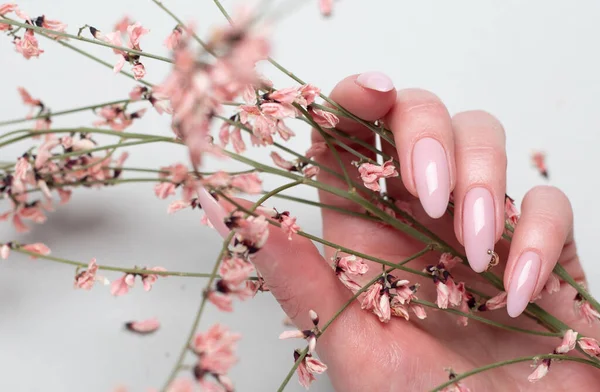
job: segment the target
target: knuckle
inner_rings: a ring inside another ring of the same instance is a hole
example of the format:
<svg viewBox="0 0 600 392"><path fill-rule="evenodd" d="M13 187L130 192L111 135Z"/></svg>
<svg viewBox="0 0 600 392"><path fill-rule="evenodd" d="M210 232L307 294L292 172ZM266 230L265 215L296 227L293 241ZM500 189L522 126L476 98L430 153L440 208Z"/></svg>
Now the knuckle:
<svg viewBox="0 0 600 392"><path fill-rule="evenodd" d="M436 116L440 115L449 116L446 107L436 95L428 91L420 89L407 89L399 92L397 100L401 115L404 114L410 113L414 115L425 116L423 115L432 116Z"/></svg>
<svg viewBox="0 0 600 392"><path fill-rule="evenodd" d="M573 217L573 213L571 204L569 199L563 191L556 187L548 185L541 185L533 188L527 192L523 201L523 209L530 208L540 214L551 215L557 217L561 217L571 224Z"/></svg>
<svg viewBox="0 0 600 392"><path fill-rule="evenodd" d="M495 116L484 110L472 110L458 113L453 118L453 123L460 134L465 130L469 133L474 133L482 136L483 140L489 137L488 131L502 136L503 141L505 137L505 131L503 126L499 120Z"/></svg>

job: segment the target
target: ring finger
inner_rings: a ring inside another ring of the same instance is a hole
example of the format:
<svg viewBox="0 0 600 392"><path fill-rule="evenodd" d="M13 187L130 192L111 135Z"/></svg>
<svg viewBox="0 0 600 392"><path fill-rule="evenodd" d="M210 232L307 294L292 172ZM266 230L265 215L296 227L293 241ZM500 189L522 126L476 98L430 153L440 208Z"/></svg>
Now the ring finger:
<svg viewBox="0 0 600 392"><path fill-rule="evenodd" d="M454 192L455 212L454 218L455 232L460 243L464 246L468 261L475 272L485 271L491 259L491 252L502 234L504 225L504 201L506 189L506 167L505 134L502 125L491 115L482 111L472 111L458 114L453 119L457 174L456 188Z"/></svg>

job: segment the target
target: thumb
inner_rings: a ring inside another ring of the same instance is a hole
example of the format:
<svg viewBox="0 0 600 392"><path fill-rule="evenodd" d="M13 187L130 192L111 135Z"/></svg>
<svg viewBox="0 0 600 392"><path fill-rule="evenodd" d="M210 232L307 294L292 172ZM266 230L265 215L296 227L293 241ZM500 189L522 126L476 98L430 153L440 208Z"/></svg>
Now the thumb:
<svg viewBox="0 0 600 392"><path fill-rule="evenodd" d="M274 226L269 226L269 235L266 243L259 251L252 256L251 260L262 275L268 287L285 312L299 328L311 327L312 323L308 314L311 309L317 312L321 318L326 320L335 314L351 296L350 292L342 285L328 264L319 253L314 244L306 238L296 235L290 242L286 233ZM203 188L198 188L198 197L207 217L221 236L226 237L230 232L229 228L225 225L224 220L235 207L225 202L220 203L207 191ZM249 208L254 204L248 200L236 199L243 207Z"/></svg>

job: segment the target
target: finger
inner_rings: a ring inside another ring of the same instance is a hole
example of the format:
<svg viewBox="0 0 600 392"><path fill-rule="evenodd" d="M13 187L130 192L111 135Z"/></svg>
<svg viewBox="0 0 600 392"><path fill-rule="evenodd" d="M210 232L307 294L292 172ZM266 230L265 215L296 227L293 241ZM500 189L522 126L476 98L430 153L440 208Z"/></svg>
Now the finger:
<svg viewBox="0 0 600 392"><path fill-rule="evenodd" d="M433 218L439 218L444 214L447 208L450 193L454 187L455 177L454 144L452 125L450 116L446 108L439 98L428 91L416 89L399 90L396 103L386 119L394 135L400 165L402 182L407 191L418 198L427 214ZM389 181L388 190L392 197L396 197L403 192L397 181Z"/></svg>
<svg viewBox="0 0 600 392"><path fill-rule="evenodd" d="M394 104L396 97L396 91L391 80L383 74L374 72L368 72L362 74L349 76L338 83L331 93L330 98L338 104L356 116L366 121L372 121L383 118ZM337 128L342 131L358 138L364 142L374 146L375 137L373 132L364 126L350 119L341 117ZM362 210L357 204L326 192L320 190L319 195L321 202L354 211ZM345 188L348 186L343 179L321 169L318 177L319 181L336 188ZM357 169L350 163L359 159L349 152L337 149L346 170L352 179L358 178ZM328 151L314 159L319 163L341 174L341 169L338 162L330 151ZM344 138L331 133L335 137L345 142L362 154L374 159L375 155L366 148L357 144L353 144ZM323 211L324 230L326 231L333 219L341 215L331 211ZM312 135L313 142L319 142L323 141L321 133L314 129Z"/></svg>
<svg viewBox="0 0 600 392"><path fill-rule="evenodd" d="M504 203L506 184L506 169L505 134L502 125L491 115L482 111L471 111L458 114L453 119L455 143L457 175L455 193L455 211L454 220L455 232L460 243L464 245L468 261L475 272L485 271L491 259L490 252L502 234L504 223Z"/></svg>
<svg viewBox="0 0 600 392"><path fill-rule="evenodd" d="M517 317L522 313L532 298L536 297L544 286L560 257L565 245L573 241L573 215L570 202L563 192L556 188L548 186L542 186L531 189L526 195L522 203L522 214L516 227L512 240L504 278L504 283L507 290L507 312L512 317Z"/></svg>
<svg viewBox="0 0 600 392"><path fill-rule="evenodd" d="M269 226L269 236L267 242L253 257L252 261L265 280L267 286L288 316L301 328L309 328L312 324L307 312L312 309L325 319L331 317L350 297L350 292L343 287L331 269L321 256L312 242L305 238L296 235L291 242L285 233L274 226ZM228 214L235 207L225 202L218 203L204 188L198 188L198 195L199 200L209 220L223 237L229 236L229 229L222 223ZM248 201L236 200L246 208L250 208L253 203Z"/></svg>
<svg viewBox="0 0 600 392"><path fill-rule="evenodd" d="M396 91L393 83L389 77L382 73L378 72L365 72L365 73L349 76L342 80L337 84L329 95L330 99L354 115L366 121L374 121L383 118L391 108L396 98ZM366 127L351 119L342 116L336 128L360 139L366 141L374 142L374 133ZM313 133L313 141L323 141L320 133L315 130Z"/></svg>

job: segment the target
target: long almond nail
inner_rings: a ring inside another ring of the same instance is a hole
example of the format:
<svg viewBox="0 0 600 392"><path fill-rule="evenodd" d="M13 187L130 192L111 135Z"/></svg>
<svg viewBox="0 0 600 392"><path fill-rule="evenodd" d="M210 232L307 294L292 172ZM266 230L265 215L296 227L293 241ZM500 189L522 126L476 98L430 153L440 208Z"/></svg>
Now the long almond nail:
<svg viewBox="0 0 600 392"><path fill-rule="evenodd" d="M520 256L514 269L509 285L507 293L507 311L510 317L517 317L524 311L530 301L537 282L539 277L541 262L539 255L532 251L527 251Z"/></svg>
<svg viewBox="0 0 600 392"><path fill-rule="evenodd" d="M228 236L230 232L229 228L225 225L224 220L227 215L226 211L208 191L204 187L200 186L197 189L198 196L201 206L210 222L220 235L224 238Z"/></svg>
<svg viewBox="0 0 600 392"><path fill-rule="evenodd" d="M394 89L394 85L392 81L389 77L382 73L378 72L366 72L359 75L355 81L359 85L365 88L381 92L388 92Z"/></svg>
<svg viewBox="0 0 600 392"><path fill-rule="evenodd" d="M431 218L439 218L445 213L449 200L450 189L449 168L445 151L440 143L436 140L432 138L423 138L416 143L413 150L413 172L418 196L425 211Z"/></svg>
<svg viewBox="0 0 600 392"><path fill-rule="evenodd" d="M491 194L486 188L478 187L470 190L465 197L463 204L463 240L467 258L473 270L479 273L485 271L491 259L491 255L487 252L494 249L495 231L494 202Z"/></svg>

